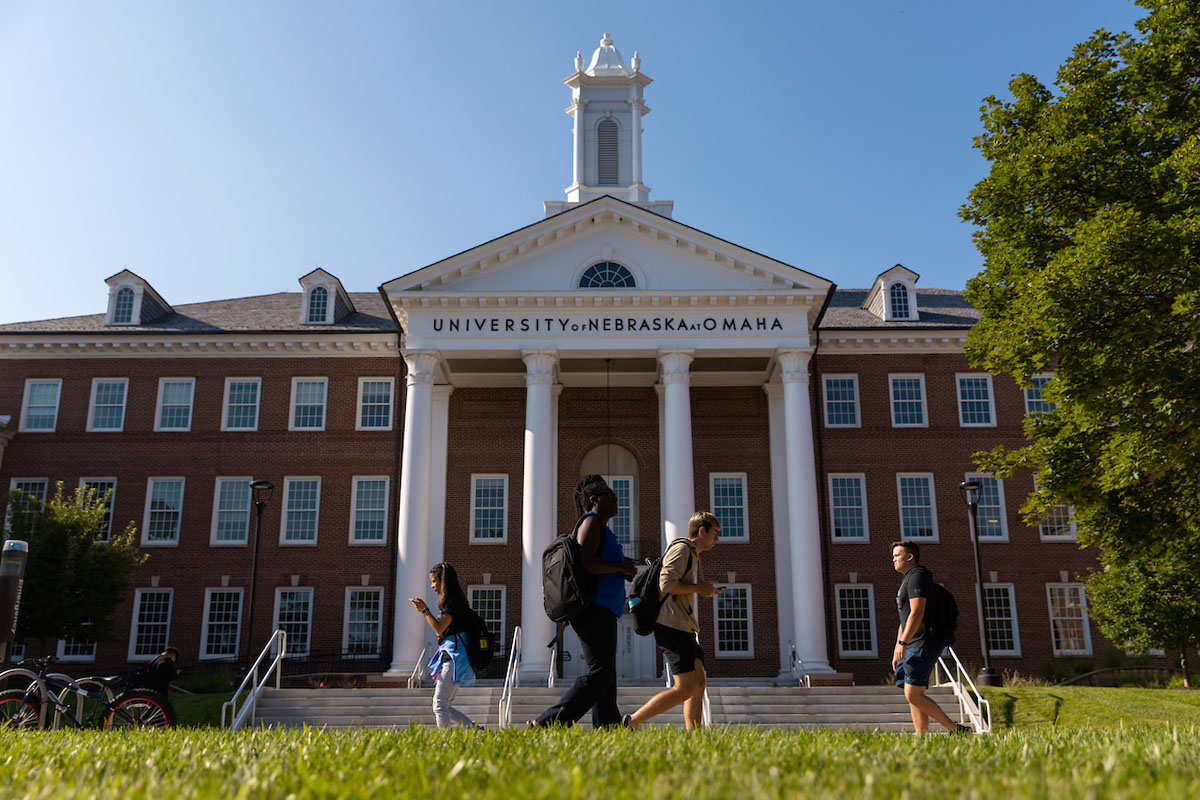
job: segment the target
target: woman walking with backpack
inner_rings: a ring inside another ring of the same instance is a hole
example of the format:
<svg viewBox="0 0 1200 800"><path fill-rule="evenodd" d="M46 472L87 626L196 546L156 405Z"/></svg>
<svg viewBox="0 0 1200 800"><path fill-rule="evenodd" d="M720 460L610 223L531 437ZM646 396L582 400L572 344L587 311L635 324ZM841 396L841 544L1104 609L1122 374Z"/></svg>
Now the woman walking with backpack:
<svg viewBox="0 0 1200 800"><path fill-rule="evenodd" d="M416 597L410 598L411 605L423 615L426 621L438 637L438 647L429 664L430 673L435 681L433 709L437 726L442 728L454 725L479 728L470 718L451 705L459 686L475 686L475 673L468 659L466 637L470 608L452 565L443 561L430 570L430 587L438 596L437 606L440 613L436 617L423 599Z"/></svg>
<svg viewBox="0 0 1200 800"><path fill-rule="evenodd" d="M621 717L617 704L617 621L624 608L625 582L632 579L637 572L634 563L625 557L619 542L606 523L618 513L617 496L600 475L586 475L577 485L575 497L577 507L582 516L576 525L575 536L580 548L583 570L597 577L597 590L591 605L568 622L579 638L588 671L576 680L559 701L527 724L531 727L542 727L555 723L573 725L591 708L594 728L621 725Z"/></svg>

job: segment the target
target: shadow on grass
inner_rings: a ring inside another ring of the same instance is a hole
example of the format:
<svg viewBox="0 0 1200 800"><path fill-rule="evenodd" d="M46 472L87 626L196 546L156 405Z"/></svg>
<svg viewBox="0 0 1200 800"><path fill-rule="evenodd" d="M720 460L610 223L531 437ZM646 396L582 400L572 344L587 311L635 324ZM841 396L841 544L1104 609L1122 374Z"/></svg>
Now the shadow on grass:
<svg viewBox="0 0 1200 800"><path fill-rule="evenodd" d="M1054 701L1051 716L1050 725L1057 725L1064 701L1062 696L1057 694L1050 694L1049 697Z"/></svg>

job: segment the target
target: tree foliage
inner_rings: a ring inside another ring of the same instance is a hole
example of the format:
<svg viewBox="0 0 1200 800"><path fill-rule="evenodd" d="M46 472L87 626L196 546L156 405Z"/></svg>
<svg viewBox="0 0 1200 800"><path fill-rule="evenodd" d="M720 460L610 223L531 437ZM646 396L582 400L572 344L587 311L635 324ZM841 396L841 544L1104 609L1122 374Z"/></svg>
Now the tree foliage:
<svg viewBox="0 0 1200 800"><path fill-rule="evenodd" d="M1023 510L1034 520L1058 502L1075 506L1080 540L1119 556L1200 545L1200 268L1200 0L1139 0L1149 11L1135 34L1098 32L1077 47L1057 72L1053 91L1026 73L1010 81L1011 101L988 97L981 110L984 131L975 145L991 163L989 174L975 186L959 214L978 227L975 238L986 267L967 286L967 297L983 315L965 345L970 362L994 372L1011 374L1025 387L1036 373L1054 372L1044 394L1057 408L1026 418L1028 446L1015 450L998 449L979 461L1002 475L1024 466L1037 471L1038 491Z"/></svg>
<svg viewBox="0 0 1200 800"><path fill-rule="evenodd" d="M9 498L9 538L26 540L29 545L17 630L18 641L62 638L83 641L106 641L114 638L113 619L117 606L127 597L134 569L146 559L135 548L135 528L132 522L120 533L113 536L106 542L97 539L106 510L107 498L88 488L80 488L66 497L61 482L56 484L54 496L43 505L14 491Z"/></svg>
<svg viewBox="0 0 1200 800"><path fill-rule="evenodd" d="M1179 652L1185 683L1189 687L1190 662L1188 654L1200 645L1200 553L1186 560L1156 557L1114 561L1088 579L1087 588L1090 609L1101 630L1110 640L1123 643L1137 653L1154 648Z"/></svg>

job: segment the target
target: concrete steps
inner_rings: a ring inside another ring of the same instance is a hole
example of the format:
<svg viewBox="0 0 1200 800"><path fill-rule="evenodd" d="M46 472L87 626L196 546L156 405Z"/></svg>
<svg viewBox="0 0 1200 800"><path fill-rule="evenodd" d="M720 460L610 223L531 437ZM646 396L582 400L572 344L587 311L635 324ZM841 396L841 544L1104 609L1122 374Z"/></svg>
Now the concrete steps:
<svg viewBox="0 0 1200 800"><path fill-rule="evenodd" d="M908 706L898 689L882 686L858 687L777 687L762 685L721 685L708 687L713 725L744 725L788 729L831 728L894 731L912 730ZM267 690L259 700L255 723L271 726L358 727L406 727L412 724L435 725L432 709L432 689L368 688L356 689L293 689ZM459 689L454 705L477 723L493 729L498 728L498 705L503 687L492 685ZM559 699L566 685L555 687L521 687L514 692L512 718L514 725L522 725ZM621 686L618 692L618 703L623 712L631 712L663 688L656 686ZM957 704L949 688L933 688L929 692L953 718L957 718ZM682 705L654 719L651 724L683 727ZM590 727L590 717L585 717L580 726Z"/></svg>

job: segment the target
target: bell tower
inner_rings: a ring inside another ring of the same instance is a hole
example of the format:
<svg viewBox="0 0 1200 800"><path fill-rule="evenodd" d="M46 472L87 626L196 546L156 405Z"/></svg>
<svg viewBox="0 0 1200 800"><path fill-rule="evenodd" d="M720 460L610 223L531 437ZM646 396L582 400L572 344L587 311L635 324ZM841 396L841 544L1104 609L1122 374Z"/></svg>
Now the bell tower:
<svg viewBox="0 0 1200 800"><path fill-rule="evenodd" d="M609 34L605 33L585 69L582 53L577 51L574 64L575 71L562 81L571 89L571 104L564 110L573 120L573 181L566 189L566 201L545 201L546 217L607 194L670 217L674 208L672 201L649 201L650 188L643 183L641 118L651 110L643 103L643 89L653 80L640 71L641 60L636 51L628 69Z"/></svg>

